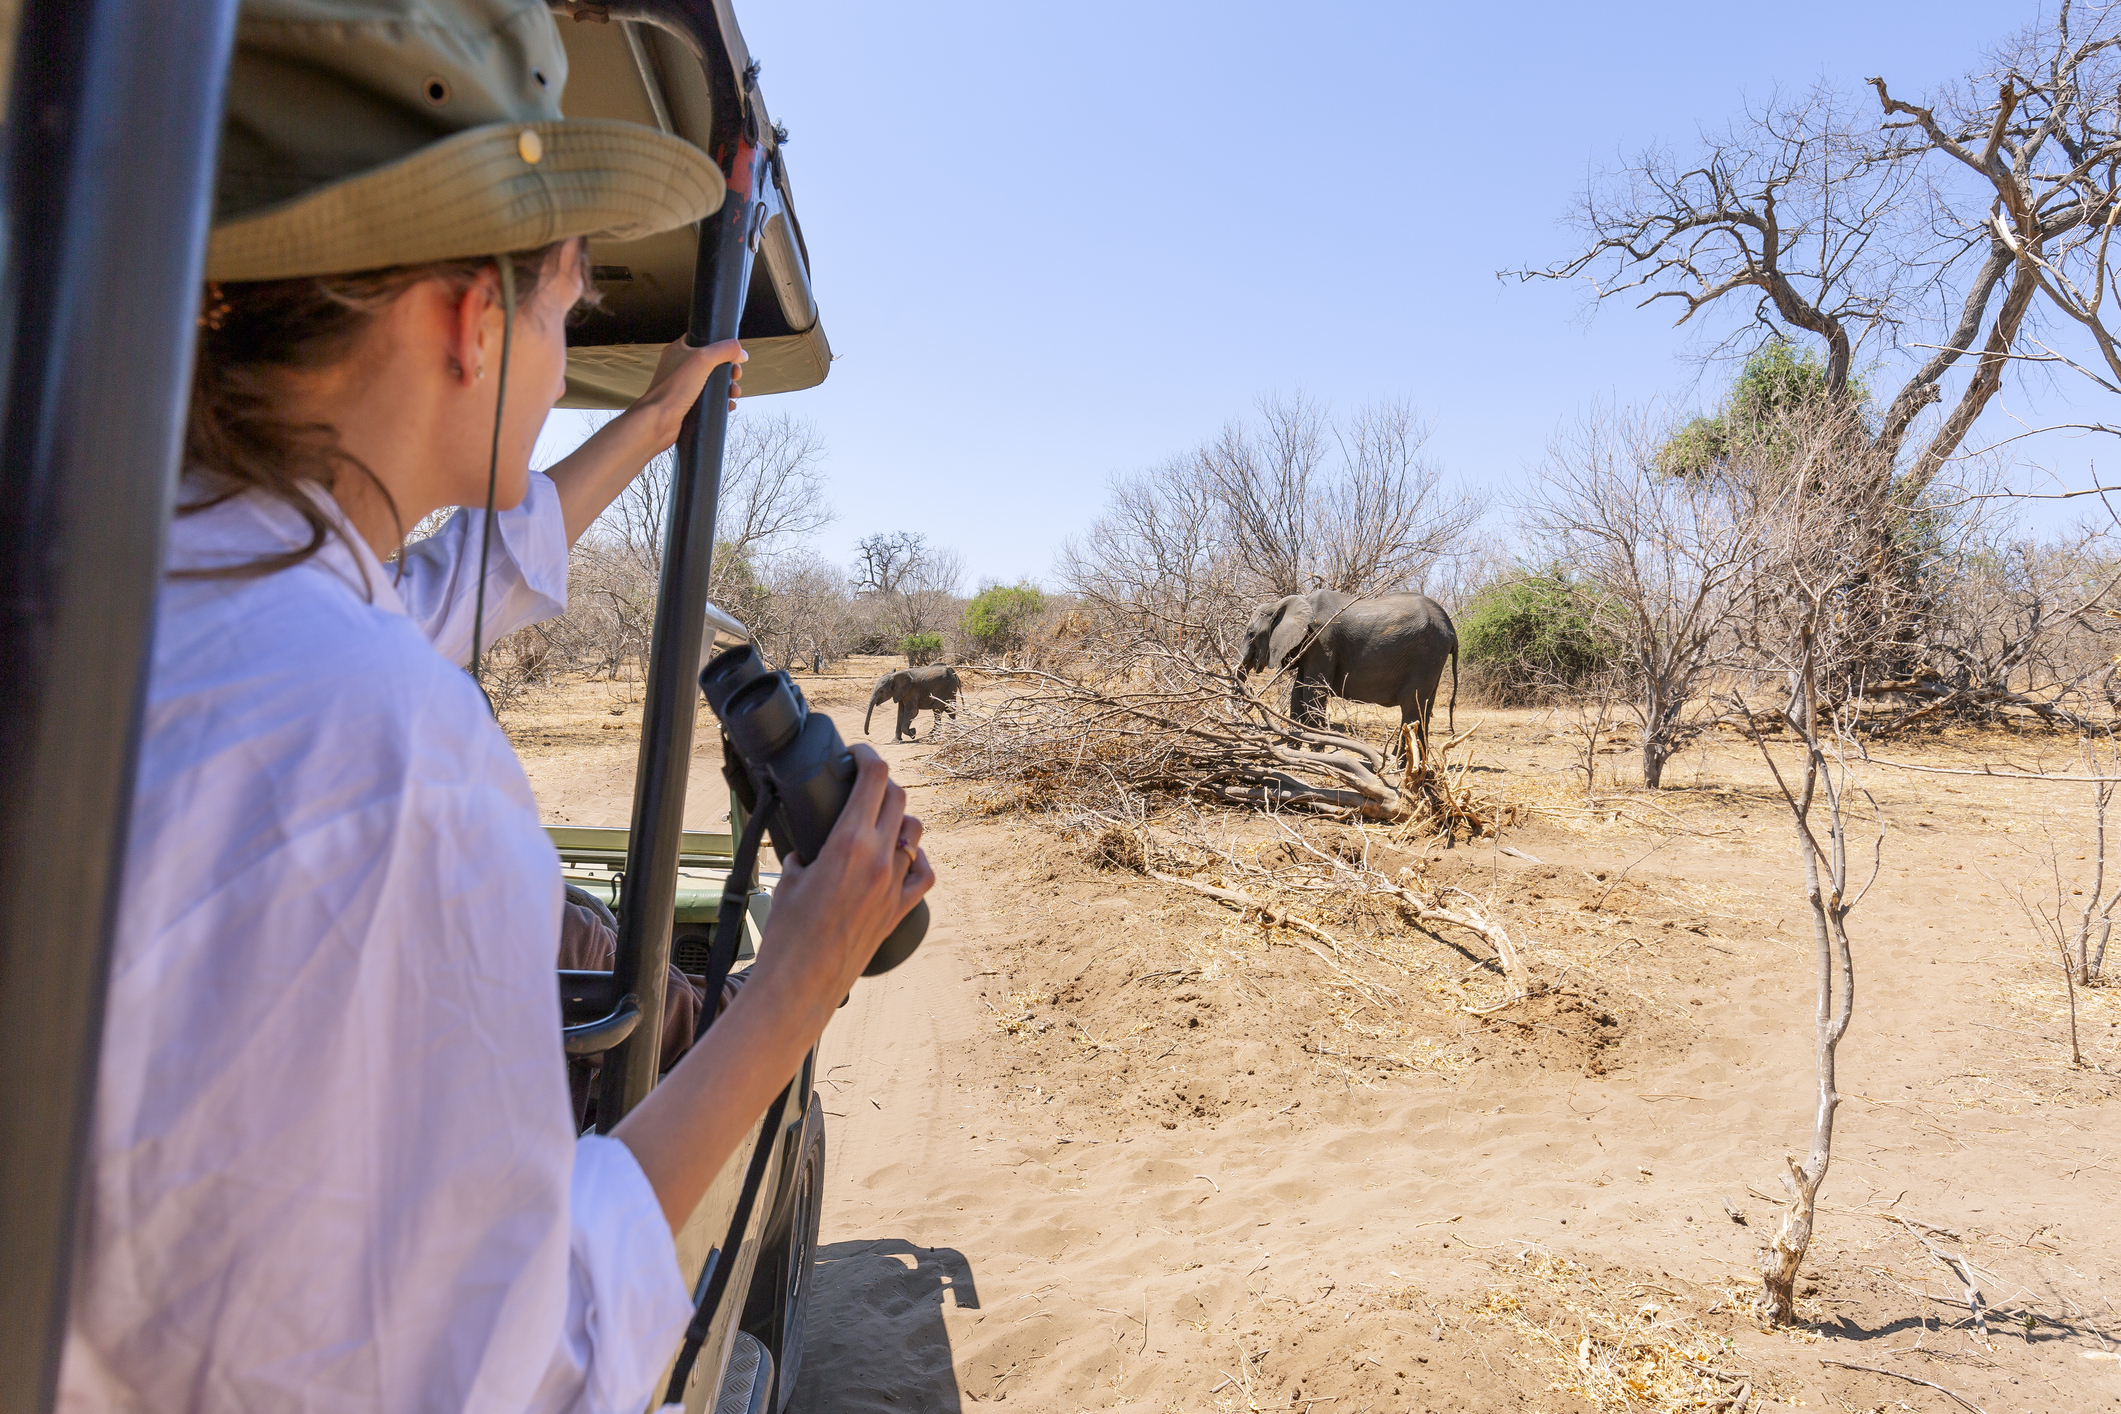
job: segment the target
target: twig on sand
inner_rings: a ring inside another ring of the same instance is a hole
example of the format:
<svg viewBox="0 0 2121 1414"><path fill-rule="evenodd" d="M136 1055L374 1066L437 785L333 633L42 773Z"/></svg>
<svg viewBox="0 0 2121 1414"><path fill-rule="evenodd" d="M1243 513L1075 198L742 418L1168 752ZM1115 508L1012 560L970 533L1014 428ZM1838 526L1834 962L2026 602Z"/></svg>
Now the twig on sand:
<svg viewBox="0 0 2121 1414"><path fill-rule="evenodd" d="M1897 1378L1936 1390L1966 1409L1978 1414L1986 1414L1980 1406L1943 1386L1910 1374L1874 1366L1825 1358L1821 1357L1820 1364L1867 1372Z"/></svg>
<svg viewBox="0 0 2121 1414"><path fill-rule="evenodd" d="M1990 1338L1983 1311L1983 1298L1971 1269L1964 1258L1944 1250L1906 1219L1891 1215L1910 1235L1915 1237L1939 1263L1959 1276L1963 1285L1965 1297L1977 1330L1985 1343Z"/></svg>
<svg viewBox="0 0 2121 1414"><path fill-rule="evenodd" d="M1219 1183L1210 1176L1203 1174L1196 1174L1191 1177L1210 1182L1218 1194L1220 1191Z"/></svg>
<svg viewBox="0 0 2121 1414"><path fill-rule="evenodd" d="M1145 1317L1134 1317L1129 1313L1111 1308L1094 1308L1097 1312L1119 1315L1124 1319L1141 1325L1143 1329L1142 1353L1146 1353L1148 1329Z"/></svg>
<svg viewBox="0 0 2121 1414"><path fill-rule="evenodd" d="M1137 982L1168 976L1176 976L1197 975L1200 970L1196 968L1178 968L1140 974L1129 978L1121 984L1122 987Z"/></svg>

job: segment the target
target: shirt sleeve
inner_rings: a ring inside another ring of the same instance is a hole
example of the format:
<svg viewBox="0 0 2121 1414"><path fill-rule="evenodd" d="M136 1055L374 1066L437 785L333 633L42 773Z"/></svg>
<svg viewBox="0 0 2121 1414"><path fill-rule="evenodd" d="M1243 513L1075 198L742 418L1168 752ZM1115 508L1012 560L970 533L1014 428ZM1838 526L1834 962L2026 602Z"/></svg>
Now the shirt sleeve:
<svg viewBox="0 0 2121 1414"><path fill-rule="evenodd" d="M569 546L557 490L548 477L533 470L523 504L495 515L486 579L484 644L490 645L510 632L558 615L565 609ZM395 588L410 619L451 663L467 665L472 647L484 510L459 509L436 534L405 548Z"/></svg>
<svg viewBox="0 0 2121 1414"><path fill-rule="evenodd" d="M533 1410L537 1414L636 1414L661 1393L658 1386L693 1313L667 1221L649 1182L624 1142L594 1134L578 1141L573 1168L570 1203L572 1224L569 1305L562 1340Z"/></svg>

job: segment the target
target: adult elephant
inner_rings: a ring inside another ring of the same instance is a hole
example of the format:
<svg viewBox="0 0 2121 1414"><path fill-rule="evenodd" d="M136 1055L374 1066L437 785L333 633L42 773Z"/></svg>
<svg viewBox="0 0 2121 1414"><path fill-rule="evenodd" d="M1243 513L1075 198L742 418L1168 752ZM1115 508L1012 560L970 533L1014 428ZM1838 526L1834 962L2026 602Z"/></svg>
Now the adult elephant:
<svg viewBox="0 0 2121 1414"><path fill-rule="evenodd" d="M864 726L865 736L869 733L875 707L889 701L899 704L894 742L916 735L913 729L914 720L922 710L933 710L937 727L945 711L955 715L954 701L961 690L960 678L954 667L946 664L895 670L878 678L871 696Z"/></svg>
<svg viewBox="0 0 2121 1414"><path fill-rule="evenodd" d="M1290 716L1311 727L1326 726L1325 700L1328 691L1348 700L1399 707L1403 725L1412 724L1425 734L1446 659L1451 663L1453 683L1449 722L1454 725L1458 646L1455 628L1446 610L1424 595L1406 593L1361 597L1324 589L1263 604L1245 629L1243 669L1272 672L1294 665Z"/></svg>

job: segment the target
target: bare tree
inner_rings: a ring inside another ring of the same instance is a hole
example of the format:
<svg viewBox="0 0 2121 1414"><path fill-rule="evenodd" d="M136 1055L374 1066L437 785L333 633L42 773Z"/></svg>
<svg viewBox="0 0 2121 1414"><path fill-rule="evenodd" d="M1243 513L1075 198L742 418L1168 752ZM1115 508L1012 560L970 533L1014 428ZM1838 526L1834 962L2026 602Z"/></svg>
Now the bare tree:
<svg viewBox="0 0 2121 1414"><path fill-rule="evenodd" d="M1114 481L1106 510L1083 539L1063 552L1058 569L1065 584L1107 622L1173 646L1217 647L1258 601L1322 587L1359 595L1417 588L1455 554L1483 507L1474 497L1446 493L1439 468L1422 453L1428 432L1405 403L1382 404L1335 423L1319 405L1298 397L1263 403L1254 424L1234 423L1192 452L1147 473Z"/></svg>
<svg viewBox="0 0 2121 1414"><path fill-rule="evenodd" d="M1137 475L1113 480L1105 509L1082 539L1063 548L1057 574L1100 619L1173 649L1213 638L1219 629L1242 617L1232 581L1233 566L1223 531L1223 510L1213 482L1201 474L1197 458L1179 458Z"/></svg>
<svg viewBox="0 0 2121 1414"><path fill-rule="evenodd" d="M1748 112L1689 159L1655 147L1587 189L1575 215L1590 244L1574 258L1517 278L1589 279L1595 299L1640 295L1640 303L1676 302L1683 325L1702 310L1751 301L1749 316L1717 349L1795 328L1820 340L1831 391L1845 393L1865 346L1908 354L1911 363L1870 433L1874 468L1898 473L1901 504L1913 506L1962 447L2014 358L2078 363L2029 338L2036 295L2088 330L2118 391L2121 358L2103 323L2108 235L2116 217L2117 161L2113 6L2074 6L2065 0L2053 20L2024 32L1931 107L1894 98L1884 78L1873 78L1882 126L1847 94L1826 84ZM1946 405L1907 451L1921 412ZM1968 376L1953 394L1945 380L1960 370Z"/></svg>
<svg viewBox="0 0 2121 1414"><path fill-rule="evenodd" d="M1782 451L1773 467L1743 479L1774 491L1756 522L1756 567L1749 590L1751 666L1787 685L1777 715L1800 759L1787 771L1746 702L1734 693L1730 705L1751 736L1789 810L1802 862L1806 901L1814 924L1816 991L1814 1038L1818 1104L1806 1163L1786 1158L1791 1203L1762 1264L1759 1311L1770 1324L1790 1324L1796 1319L1794 1285L1812 1239L1819 1192L1830 1167L1838 1093L1836 1075L1838 1048L1853 1018L1854 954L1846 922L1881 870L1884 829L1878 806L1858 780L1854 730L1862 712L1861 679L1874 654L1874 639L1895 637L1911 603L1882 568L1881 543L1906 520L1892 487L1850 422L1828 410L1801 414L1770 441ZM1871 815L1868 876L1851 857L1850 832L1860 810Z"/></svg>
<svg viewBox="0 0 2121 1414"><path fill-rule="evenodd" d="M2092 823L2088 839L2081 834L2063 843L2051 828L2046 831L2044 858L2021 880L2008 885L2036 938L2059 962L2068 1005L2071 1066L2084 1066L2078 1024L2077 989L2104 984L2104 958L2121 902L2121 870L2110 870L2110 814L2121 777L2121 752L2110 730L2101 738L2086 737L2081 746L2082 778L2090 788ZM2091 860L2086 874L2064 873L2063 854L2082 848L2076 858ZM2046 874L2047 886L2035 891L2028 882Z"/></svg>
<svg viewBox="0 0 2121 1414"><path fill-rule="evenodd" d="M507 640L511 663L520 672L543 678L560 669L616 677L629 662L646 656L666 536L674 460L667 454L652 461L578 541L570 555L568 608L562 616L525 630ZM824 496L823 440L810 425L782 416L735 421L725 457L710 598L748 622L767 618L771 589L765 578L796 543L829 523L833 516Z"/></svg>
<svg viewBox="0 0 2121 1414"><path fill-rule="evenodd" d="M910 574L915 563L926 551L926 536L916 532L900 531L868 535L858 542L853 576L856 592L869 596L888 597L900 592L903 581Z"/></svg>
<svg viewBox="0 0 2121 1414"><path fill-rule="evenodd" d="M2116 684L2112 641L2118 625L2110 606L2121 583L2121 559L2113 552L2110 527L2095 527L2045 542L2027 538L2015 525L1985 526L1970 519L1957 526L1944 526L1933 564L1927 568L1921 627L1906 676L1876 680L1870 691L1901 697L1905 709L1870 728L1880 733L1945 719L1998 723L2016 720L2086 731L2112 707Z"/></svg>
<svg viewBox="0 0 2121 1414"><path fill-rule="evenodd" d="M782 664L803 667L844 657L853 632L852 604L844 577L838 567L810 552L792 552L776 557L766 566L760 582L765 593L761 614L749 625L767 657Z"/></svg>
<svg viewBox="0 0 2121 1414"><path fill-rule="evenodd" d="M905 622L908 634L936 633L953 622L960 611L964 573L962 557L955 550L933 547L916 565L907 580L903 593Z"/></svg>
<svg viewBox="0 0 2121 1414"><path fill-rule="evenodd" d="M931 545L923 533L905 531L872 534L858 542L854 578L857 593L881 605L904 637L937 633L954 619L964 575L962 560L956 551Z"/></svg>
<svg viewBox="0 0 2121 1414"><path fill-rule="evenodd" d="M1641 728L1644 784L1657 790L1666 760L1713 721L1707 694L1714 676L1727 668L1752 575L1759 562L1766 519L1773 511L1743 478L1673 478L1656 469L1663 430L1643 416L1592 416L1573 438L1556 443L1521 514L1527 531L1576 572L1595 621L1618 645L1614 664L1624 674Z"/></svg>
<svg viewBox="0 0 2121 1414"><path fill-rule="evenodd" d="M1323 587L1355 594L1421 586L1458 544L1482 511L1479 503L1469 497L1447 498L1441 489L1439 468L1422 454L1429 432L1406 402L1392 402L1366 408L1336 429L1342 468L1335 494L1326 498L1318 516L1317 539Z"/></svg>
<svg viewBox="0 0 2121 1414"><path fill-rule="evenodd" d="M1439 468L1420 454L1428 432L1404 402L1373 406L1335 428L1318 406L1298 397L1262 403L1257 429L1233 426L1195 455L1221 506L1225 534L1253 597L1275 597L1320 588L1365 595L1416 587L1479 515L1480 506L1469 497L1449 498L1441 492Z"/></svg>
<svg viewBox="0 0 2121 1414"><path fill-rule="evenodd" d="M1256 431L1234 423L1196 453L1197 461L1221 508L1223 531L1255 597L1271 597L1304 592L1318 586L1317 506L1325 497L1325 471L1327 430L1322 409L1299 396L1260 405L1261 427Z"/></svg>
<svg viewBox="0 0 2121 1414"><path fill-rule="evenodd" d="M1811 1149L1804 1165L1786 1157L1791 1203L1763 1262L1759 1313L1769 1324L1786 1325L1796 1321L1794 1285L1812 1239L1818 1194L1830 1167L1835 1113L1840 1102L1836 1079L1838 1045L1845 1036L1853 1014L1853 953L1845 921L1878 875L1883 835L1882 816L1874 840L1869 878L1854 886L1848 847L1850 817L1857 789L1844 748L1845 724L1824 720L1818 686L1819 648L1835 594L1815 583L1804 596L1810 610L1800 628L1792 671L1793 689L1783 714L1803 756L1795 781L1784 775L1764 739L1753 734L1791 813L1803 859L1806 896L1814 922L1816 983L1815 1038L1817 1101Z"/></svg>
<svg viewBox="0 0 2121 1414"><path fill-rule="evenodd" d="M710 598L741 616L755 605L761 563L797 540L815 533L836 518L826 499L823 438L812 425L784 415L733 421L723 467ZM675 458L667 452L650 463L606 510L591 532L634 561L652 583L661 568Z"/></svg>
<svg viewBox="0 0 2121 1414"><path fill-rule="evenodd" d="M1894 99L1884 78L1870 78L1891 130L1912 140L1897 152L1949 163L1959 182L1938 181L1939 207L1964 254L1980 257L1948 331L1890 408L1880 437L1896 440L1923 404L1940 399L1935 380L1963 356L1975 353L1972 376L1918 452L1909 471L1909 491L1919 493L1960 446L1983 407L2000 387L2010 358L2029 355L2089 369L2024 336L2035 295L2089 332L2111 379L2096 379L2109 391L2121 391L2121 357L2102 312L2109 279L2108 248L2121 188L2121 116L2113 97L2121 81L2115 8L2109 4L2076 5L2064 0L2050 21L2029 26L1934 106Z"/></svg>

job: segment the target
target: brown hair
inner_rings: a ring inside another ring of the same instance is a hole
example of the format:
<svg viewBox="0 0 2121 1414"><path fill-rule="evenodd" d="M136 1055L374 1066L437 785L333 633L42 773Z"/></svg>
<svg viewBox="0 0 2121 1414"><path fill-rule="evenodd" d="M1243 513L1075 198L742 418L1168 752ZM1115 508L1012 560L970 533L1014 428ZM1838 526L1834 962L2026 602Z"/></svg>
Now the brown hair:
<svg viewBox="0 0 2121 1414"><path fill-rule="evenodd" d="M305 483L331 490L347 471L367 478L398 520L395 504L373 471L341 446L337 429L326 423L296 419L284 412L286 374L323 370L348 357L374 317L414 285L438 278L458 297L497 263L490 257L427 263L358 273L223 285L209 281L202 309L185 441L185 464L212 477L209 495L177 506L178 515L197 513L249 491L258 491L296 511L309 526L309 542L297 548L226 568L174 572L177 578L242 578L263 576L301 564L320 551L335 526L304 489ZM518 313L529 302L561 251L576 239L512 254Z"/></svg>

